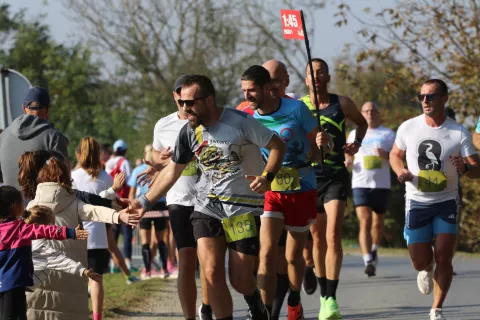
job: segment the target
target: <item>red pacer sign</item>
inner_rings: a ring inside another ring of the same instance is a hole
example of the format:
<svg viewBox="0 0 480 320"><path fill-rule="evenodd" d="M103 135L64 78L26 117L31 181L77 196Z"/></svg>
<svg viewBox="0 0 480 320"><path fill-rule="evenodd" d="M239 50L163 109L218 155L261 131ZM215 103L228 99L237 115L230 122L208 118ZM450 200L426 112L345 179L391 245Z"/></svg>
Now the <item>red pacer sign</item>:
<svg viewBox="0 0 480 320"><path fill-rule="evenodd" d="M285 39L297 39L302 40L305 38L304 35L302 23L301 18L300 11L296 10L280 10L281 20L282 18L282 24L283 34Z"/></svg>

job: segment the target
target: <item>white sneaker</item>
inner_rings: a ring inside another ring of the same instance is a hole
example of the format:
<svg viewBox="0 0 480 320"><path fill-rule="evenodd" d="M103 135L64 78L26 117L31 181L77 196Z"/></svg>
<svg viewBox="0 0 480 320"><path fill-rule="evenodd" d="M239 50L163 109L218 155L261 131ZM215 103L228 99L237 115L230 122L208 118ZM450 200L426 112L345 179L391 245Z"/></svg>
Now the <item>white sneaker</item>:
<svg viewBox="0 0 480 320"><path fill-rule="evenodd" d="M446 319L443 315L442 310L441 308L437 308L435 309L431 309L431 311L429 315L430 316L430 320L446 320Z"/></svg>
<svg viewBox="0 0 480 320"><path fill-rule="evenodd" d="M417 279L417 283L419 291L423 294L426 295L430 294L433 290L434 285L433 280L433 268L432 271L422 271L418 273Z"/></svg>

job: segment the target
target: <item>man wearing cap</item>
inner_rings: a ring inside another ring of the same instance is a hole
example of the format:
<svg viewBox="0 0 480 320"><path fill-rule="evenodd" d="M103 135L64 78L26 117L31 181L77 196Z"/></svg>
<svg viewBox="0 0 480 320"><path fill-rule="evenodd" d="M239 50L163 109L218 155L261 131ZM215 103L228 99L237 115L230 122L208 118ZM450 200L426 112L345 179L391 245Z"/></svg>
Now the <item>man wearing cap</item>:
<svg viewBox="0 0 480 320"><path fill-rule="evenodd" d="M185 319L196 319L196 297L197 293L195 277L197 258L197 247L190 218L193 212L198 188L199 175L196 161L191 161L184 170L180 178L168 192L166 198L172 230L178 250L179 260L179 271L177 284L179 296ZM174 85L173 96L176 106L176 111L158 121L154 129L152 156L154 162L151 167L139 175L139 181L150 180L149 176L153 175L169 163L173 152L178 135L188 121L184 106L179 104L181 88L189 76L183 75L177 79ZM202 291L203 289L202 303L198 310L198 316L200 320L207 320L212 319L212 310L208 302L204 275L201 271Z"/></svg>
<svg viewBox="0 0 480 320"><path fill-rule="evenodd" d="M15 119L5 130L0 137L0 181L6 185L10 185L20 189L18 182L18 174L19 168L18 161L21 155L27 151L33 151L44 150L53 152L61 158L68 160L67 139L62 133L55 129L53 124L48 121L50 111L51 103L49 95L45 89L38 87L33 87L29 89L22 105L24 114Z"/></svg>

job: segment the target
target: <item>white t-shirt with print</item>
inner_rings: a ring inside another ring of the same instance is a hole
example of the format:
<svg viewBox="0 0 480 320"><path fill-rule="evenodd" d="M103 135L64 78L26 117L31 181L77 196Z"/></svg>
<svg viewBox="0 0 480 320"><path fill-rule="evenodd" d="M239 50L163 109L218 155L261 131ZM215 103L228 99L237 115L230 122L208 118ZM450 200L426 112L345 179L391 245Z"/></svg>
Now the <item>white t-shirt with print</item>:
<svg viewBox="0 0 480 320"><path fill-rule="evenodd" d="M101 191L107 190L109 188L113 185L113 180L111 176L102 170L97 178L93 180L84 169L80 168L72 171L72 176L74 187L78 190L87 192L99 195ZM108 249L108 244L105 223L99 222L87 221L83 223L84 229L89 231L88 244L88 249Z"/></svg>
<svg viewBox="0 0 480 320"><path fill-rule="evenodd" d="M116 168L118 161L123 157L119 156L114 156L116 157L111 158L106 162L105 166L105 170L107 174L109 174ZM126 181L128 181L130 177L132 171L131 166L128 160L125 158L120 168L120 172L125 172L126 176L125 182Z"/></svg>
<svg viewBox="0 0 480 320"><path fill-rule="evenodd" d="M398 148L406 151L407 168L414 176L413 182L406 182L406 193L407 199L428 203L436 203L458 198L458 173L449 158L453 156L460 156L464 158L478 153L473 145L471 136L466 128L447 117L440 127L429 127L426 122L426 116L422 114L401 124L398 130L395 142Z"/></svg>
<svg viewBox="0 0 480 320"><path fill-rule="evenodd" d="M197 161L195 160L188 164L182 175L171 189L167 192L166 199L167 205L171 205L173 204L187 206L195 206L195 198L197 193L196 184L198 180L197 165ZM177 112L175 112L165 117L160 119L155 126L154 131L154 137L152 145L155 150L160 151L170 148L172 154L177 139L181 129L188 121L179 118Z"/></svg>
<svg viewBox="0 0 480 320"><path fill-rule="evenodd" d="M376 154L376 149L381 149L387 152L390 152L393 146L395 139L395 132L387 127L380 126L372 129L368 129L357 154L355 154L353 163L352 180L352 188L391 189L390 167L389 160L381 158ZM347 142L354 142L356 135L356 130L350 131Z"/></svg>

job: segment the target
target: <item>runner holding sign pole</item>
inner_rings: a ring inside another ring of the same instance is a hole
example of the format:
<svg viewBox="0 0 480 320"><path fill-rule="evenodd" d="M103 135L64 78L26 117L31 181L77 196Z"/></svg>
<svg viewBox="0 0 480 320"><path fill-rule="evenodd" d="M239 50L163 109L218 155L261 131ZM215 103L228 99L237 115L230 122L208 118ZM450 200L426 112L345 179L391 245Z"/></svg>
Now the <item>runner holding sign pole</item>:
<svg viewBox="0 0 480 320"><path fill-rule="evenodd" d="M285 40L286 39L291 39L304 40L307 53L307 57L310 68L310 73L312 81L314 81L314 75L311 58L309 43L303 12L303 10L281 10L280 12L282 20L282 27ZM316 110L316 115L319 131L319 132L323 132L324 130L321 124L319 113L319 104L315 85L313 85L314 97L314 102ZM320 163L323 163L324 156L323 149L320 149L321 155L321 159Z"/></svg>

